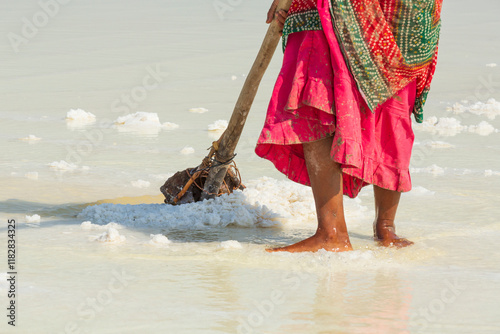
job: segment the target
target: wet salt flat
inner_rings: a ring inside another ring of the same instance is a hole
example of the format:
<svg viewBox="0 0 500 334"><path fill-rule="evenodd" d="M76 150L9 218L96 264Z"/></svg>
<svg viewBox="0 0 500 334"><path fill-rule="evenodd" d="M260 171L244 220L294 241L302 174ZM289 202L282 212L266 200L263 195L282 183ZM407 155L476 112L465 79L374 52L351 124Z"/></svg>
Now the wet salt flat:
<svg viewBox="0 0 500 334"><path fill-rule="evenodd" d="M499 3L494 0L444 2L439 66L425 112L425 123L413 126L416 137L411 168L413 190L403 195L398 214L398 232L416 243L402 250L380 248L372 239L373 201L371 187L364 189L356 200L346 199L346 217L354 251L340 254L267 254L265 247L289 244L309 236L315 229L314 203L309 189L287 180L253 152L283 53L278 50L263 80L238 147L236 160L247 189L212 201L175 207L163 205L159 187L175 172L200 163L212 141L222 133L267 27L263 22L269 5L263 2L190 1L184 2L150 0L139 2L108 0L97 3L74 1L52 7L53 13L43 25L39 2L0 3L1 48L0 161L0 287L0 333L500 333L500 257L497 246L500 235L500 145L500 81ZM7 220L17 220L17 280L16 327L8 326ZM35 31L25 27L27 21L39 25Z"/></svg>

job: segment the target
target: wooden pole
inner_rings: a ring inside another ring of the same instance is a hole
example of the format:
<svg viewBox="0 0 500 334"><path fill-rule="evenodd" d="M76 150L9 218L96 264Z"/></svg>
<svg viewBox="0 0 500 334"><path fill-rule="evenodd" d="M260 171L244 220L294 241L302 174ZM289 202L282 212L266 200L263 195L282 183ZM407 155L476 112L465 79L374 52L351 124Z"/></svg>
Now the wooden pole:
<svg viewBox="0 0 500 334"><path fill-rule="evenodd" d="M262 78L272 58L280 39L281 35L280 28L277 21L273 20L268 29L260 50L246 79L232 114L228 127L222 135L220 141L215 157L218 162L227 162L233 158L234 152L242 132L247 117L255 97ZM225 176L228 168L227 164L217 166L217 162L215 162L215 167L211 168L204 187L203 199L213 198L218 193ZM292 0L280 0L277 7L276 12L283 10L287 11L290 7Z"/></svg>

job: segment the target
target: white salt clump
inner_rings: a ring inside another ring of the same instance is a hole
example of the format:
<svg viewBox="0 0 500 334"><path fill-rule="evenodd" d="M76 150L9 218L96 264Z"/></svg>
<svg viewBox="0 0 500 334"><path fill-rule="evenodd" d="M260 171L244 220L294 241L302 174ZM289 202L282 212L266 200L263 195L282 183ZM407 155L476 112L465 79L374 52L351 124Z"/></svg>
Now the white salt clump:
<svg viewBox="0 0 500 334"><path fill-rule="evenodd" d="M118 224L114 222L111 222L105 225L102 225L94 224L90 221L85 221L80 224L82 230L105 230L110 228L119 229L124 228Z"/></svg>
<svg viewBox="0 0 500 334"><path fill-rule="evenodd" d="M174 123L168 122L166 122L162 124L162 128L165 130L173 130L179 128L179 125Z"/></svg>
<svg viewBox="0 0 500 334"><path fill-rule="evenodd" d="M119 117L114 122L114 126L118 131L123 132L137 132L143 134L149 134L154 135L159 133L162 129L167 130L172 130L179 127L177 124L167 122L162 124L160 121L157 113L139 112Z"/></svg>
<svg viewBox="0 0 500 334"><path fill-rule="evenodd" d="M181 154L186 155L193 154L195 151L193 147L191 147L187 146L183 148L180 152Z"/></svg>
<svg viewBox="0 0 500 334"><path fill-rule="evenodd" d="M171 242L165 235L161 234L157 234L155 235L151 234L150 237L151 240L149 242L150 245L166 245L171 243Z"/></svg>
<svg viewBox="0 0 500 334"><path fill-rule="evenodd" d="M25 178L27 178L31 180L38 180L38 176L39 176L38 172L29 172L24 174Z"/></svg>
<svg viewBox="0 0 500 334"><path fill-rule="evenodd" d="M41 138L37 137L34 135L31 134L26 137L22 138L19 139L21 140L31 142L33 142L41 140Z"/></svg>
<svg viewBox="0 0 500 334"><path fill-rule="evenodd" d="M68 171L75 170L79 167L77 165L70 163L67 162L63 160L59 161L55 161L51 163L48 164L49 167L56 170L63 171Z"/></svg>
<svg viewBox="0 0 500 334"><path fill-rule="evenodd" d="M211 131L223 131L226 129L228 125L228 121L226 120L218 120L213 123L209 125L208 126L208 130Z"/></svg>
<svg viewBox="0 0 500 334"><path fill-rule="evenodd" d="M238 241L234 240L226 240L228 241L224 241L219 244L219 248L228 249L241 249L243 248L241 244Z"/></svg>
<svg viewBox="0 0 500 334"><path fill-rule="evenodd" d="M201 107L197 107L199 108L191 108L190 107L189 112L196 113L205 113L209 111L208 109Z"/></svg>
<svg viewBox="0 0 500 334"><path fill-rule="evenodd" d="M455 103L450 110L457 114L465 113L466 112L474 114L480 116L485 116L489 119L492 120L496 118L496 116L500 115L500 102L495 100L496 99L492 98L485 103L481 102L477 102L471 105L466 102L462 102L465 104Z"/></svg>
<svg viewBox="0 0 500 334"><path fill-rule="evenodd" d="M486 66L492 68L497 67L497 64L495 63L488 63L490 64L486 64Z"/></svg>
<svg viewBox="0 0 500 334"><path fill-rule="evenodd" d="M37 214L30 216L26 215L25 218L27 223L37 223L41 221L41 217Z"/></svg>
<svg viewBox="0 0 500 334"><path fill-rule="evenodd" d="M415 126L416 129L425 131L437 134L441 136L454 136L463 131L467 129L467 126L462 126L460 121L454 118L450 118L444 117L438 119L434 116L430 117L422 123Z"/></svg>
<svg viewBox="0 0 500 334"><path fill-rule="evenodd" d="M120 243L125 241L127 237L120 235L120 234L118 230L112 227L109 227L105 232L96 238L95 237L95 241L97 241L105 243Z"/></svg>
<svg viewBox="0 0 500 334"><path fill-rule="evenodd" d="M460 114L463 113L467 111L467 107L464 105L459 103L455 103L451 108L447 108L448 111L452 111L456 114Z"/></svg>
<svg viewBox="0 0 500 334"><path fill-rule="evenodd" d="M134 187L139 188L146 188L150 187L150 182L148 181L142 180L139 180L135 181L131 181L131 185Z"/></svg>
<svg viewBox="0 0 500 334"><path fill-rule="evenodd" d="M96 117L93 113L87 112L81 109L71 109L71 110L67 112L66 118L67 124L70 127L82 127L86 125L92 124L96 122Z"/></svg>
<svg viewBox="0 0 500 334"><path fill-rule="evenodd" d="M161 126L158 115L156 113L140 112L135 113L119 117L114 121L115 125L119 126L128 127L152 127L156 128Z"/></svg>
<svg viewBox="0 0 500 334"><path fill-rule="evenodd" d="M232 75L231 78L233 81L237 80L237 76L236 75Z"/></svg>
<svg viewBox="0 0 500 334"><path fill-rule="evenodd" d="M492 125L485 121L482 121L476 126L473 125L469 126L468 131L474 133L476 133L482 136L487 136L494 132L495 132L495 128Z"/></svg>

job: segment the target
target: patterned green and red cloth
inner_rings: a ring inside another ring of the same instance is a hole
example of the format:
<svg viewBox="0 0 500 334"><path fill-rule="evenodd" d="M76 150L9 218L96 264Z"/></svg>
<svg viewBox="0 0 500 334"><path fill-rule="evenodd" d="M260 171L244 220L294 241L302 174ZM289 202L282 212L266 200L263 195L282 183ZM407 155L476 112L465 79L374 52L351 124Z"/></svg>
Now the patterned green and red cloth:
<svg viewBox="0 0 500 334"><path fill-rule="evenodd" d="M333 29L339 41L346 62L368 106L372 111L389 99L411 82L416 81L417 93L414 109L414 114L417 122L423 122L423 109L437 63L438 45L441 21L440 17L443 0L328 0L332 27L324 27L317 10L317 0L293 0L283 33L283 41L285 47L288 34L308 30Z"/></svg>

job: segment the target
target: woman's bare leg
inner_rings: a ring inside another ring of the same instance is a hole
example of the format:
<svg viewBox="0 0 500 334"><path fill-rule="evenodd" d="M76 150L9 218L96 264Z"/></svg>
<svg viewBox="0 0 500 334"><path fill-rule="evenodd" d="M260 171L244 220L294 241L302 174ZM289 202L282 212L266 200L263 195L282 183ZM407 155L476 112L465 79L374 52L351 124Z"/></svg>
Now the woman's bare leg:
<svg viewBox="0 0 500 334"><path fill-rule="evenodd" d="M321 249L329 251L345 251L352 250L347 230L344 214L343 204L342 177L340 166L331 159L330 152L332 146L333 136L319 141L303 144L305 158L308 172L315 201L318 223L317 231L313 236L297 243L286 247L271 249L266 250L269 252L284 251L291 252L315 252Z"/></svg>
<svg viewBox="0 0 500 334"><path fill-rule="evenodd" d="M388 247L390 246L401 247L405 247L413 244L414 243L404 238L397 237L394 222L401 194L400 192L393 191L374 186L375 207L376 213L376 218L373 226L375 239L379 241L381 245Z"/></svg>

